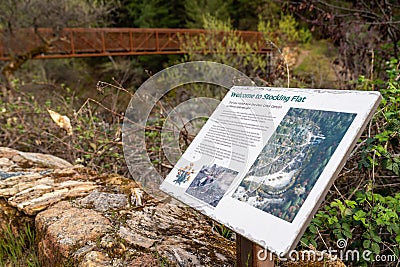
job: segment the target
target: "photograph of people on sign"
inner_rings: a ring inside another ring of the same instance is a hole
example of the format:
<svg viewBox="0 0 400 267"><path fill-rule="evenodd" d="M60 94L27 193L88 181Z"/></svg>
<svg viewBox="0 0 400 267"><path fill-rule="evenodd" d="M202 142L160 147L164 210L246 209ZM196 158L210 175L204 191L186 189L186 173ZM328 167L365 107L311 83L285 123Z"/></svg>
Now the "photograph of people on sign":
<svg viewBox="0 0 400 267"><path fill-rule="evenodd" d="M239 172L230 169L213 164L212 166L206 165L203 166L199 173L194 179L186 191L186 193L215 207L219 202L228 189L233 180Z"/></svg>
<svg viewBox="0 0 400 267"><path fill-rule="evenodd" d="M161 185L161 190L219 222L252 241L280 255L287 253L295 246L333 182L358 138L380 101L380 94L376 92L357 91L255 87L232 87L205 124Z"/></svg>

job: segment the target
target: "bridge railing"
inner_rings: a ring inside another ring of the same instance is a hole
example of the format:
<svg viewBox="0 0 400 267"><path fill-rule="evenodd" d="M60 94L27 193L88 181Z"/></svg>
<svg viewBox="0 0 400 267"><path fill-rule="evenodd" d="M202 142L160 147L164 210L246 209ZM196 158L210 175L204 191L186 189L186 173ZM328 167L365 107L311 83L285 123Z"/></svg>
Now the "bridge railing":
<svg viewBox="0 0 400 267"><path fill-rule="evenodd" d="M11 56L18 55L44 45L44 40L53 40L46 51L34 57L37 58L58 58L130 55L171 54L181 54L188 53L182 47L183 40L187 40L201 36L210 35L209 31L198 29L175 29L153 28L65 28L60 32L56 32L51 28L39 28L35 30L30 28L16 30L12 35L4 35L0 30L0 60L9 60ZM241 40L250 44L254 49L254 53L269 53L270 50L261 33L253 31L236 31L234 34L240 35ZM223 42L227 33L221 32L213 32L213 36ZM199 51L212 53L216 51Z"/></svg>

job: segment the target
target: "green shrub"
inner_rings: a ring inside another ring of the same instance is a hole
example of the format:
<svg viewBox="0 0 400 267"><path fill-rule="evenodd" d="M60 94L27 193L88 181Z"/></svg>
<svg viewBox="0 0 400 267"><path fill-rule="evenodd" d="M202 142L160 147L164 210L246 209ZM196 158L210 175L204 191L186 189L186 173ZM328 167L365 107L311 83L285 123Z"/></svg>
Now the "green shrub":
<svg viewBox="0 0 400 267"><path fill-rule="evenodd" d="M358 161L358 186L344 195L333 194L337 199L328 198L327 202L313 218L310 225L302 238L302 246L312 245L318 249L337 248L336 240L343 239L347 240L347 249L356 249L361 253L367 250L371 252L367 261L360 257L360 262L348 262L357 266L367 266L376 260L376 255L396 256L395 262L384 262L385 266L395 266L400 256L400 195L399 191L400 183L398 183L400 162L399 153L400 130L399 126L400 110L400 94L399 71L396 59L387 63L388 80L384 82L380 80L372 81L362 76L359 80L359 89L379 88L383 98L381 104L372 121L366 130L358 145L358 151L349 161Z"/></svg>

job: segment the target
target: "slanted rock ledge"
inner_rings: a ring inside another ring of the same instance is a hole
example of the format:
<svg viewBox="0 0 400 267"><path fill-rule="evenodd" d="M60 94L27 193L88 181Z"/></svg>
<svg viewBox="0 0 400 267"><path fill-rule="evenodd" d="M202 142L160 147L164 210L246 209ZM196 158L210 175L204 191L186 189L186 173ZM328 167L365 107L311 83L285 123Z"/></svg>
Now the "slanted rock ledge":
<svg viewBox="0 0 400 267"><path fill-rule="evenodd" d="M34 223L36 232L38 257L43 266L143 266L234 266L235 248L233 243L212 232L204 216L188 208L157 202L143 192L141 188L132 180L116 175L101 175L81 166L74 166L62 159L49 155L34 153L26 153L7 148L0 147L0 231L8 224L17 229L24 223Z"/></svg>

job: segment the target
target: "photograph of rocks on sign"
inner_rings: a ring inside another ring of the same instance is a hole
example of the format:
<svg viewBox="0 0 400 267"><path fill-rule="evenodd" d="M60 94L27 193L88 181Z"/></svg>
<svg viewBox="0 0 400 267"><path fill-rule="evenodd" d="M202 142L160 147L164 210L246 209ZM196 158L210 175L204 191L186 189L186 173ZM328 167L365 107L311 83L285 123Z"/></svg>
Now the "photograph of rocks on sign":
<svg viewBox="0 0 400 267"><path fill-rule="evenodd" d="M291 108L287 113L271 137L234 193L233 197L250 205L287 221L292 222L334 152L357 114L348 113Z"/></svg>
<svg viewBox="0 0 400 267"><path fill-rule="evenodd" d="M186 191L186 193L214 207L216 207L221 199L228 189L235 177L237 176L238 172L231 169L220 166L214 164L210 166L204 165L199 173L194 179Z"/></svg>

